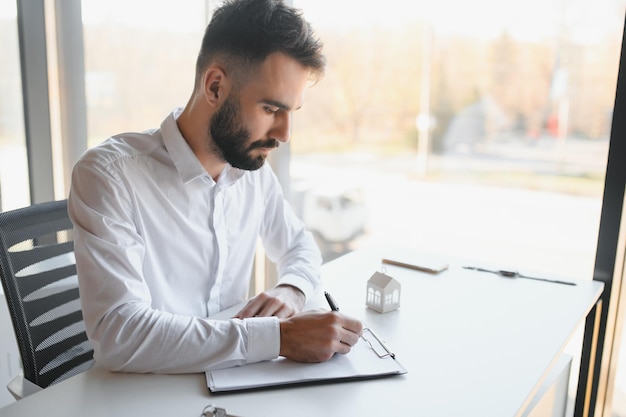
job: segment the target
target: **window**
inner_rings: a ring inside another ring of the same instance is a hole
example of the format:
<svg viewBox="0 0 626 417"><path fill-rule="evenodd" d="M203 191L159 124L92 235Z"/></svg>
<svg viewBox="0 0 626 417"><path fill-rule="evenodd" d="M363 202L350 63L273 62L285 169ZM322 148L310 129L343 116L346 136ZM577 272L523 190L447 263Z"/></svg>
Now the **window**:
<svg viewBox="0 0 626 417"><path fill-rule="evenodd" d="M82 0L82 6L85 52L86 92L88 107L88 123L89 147L99 143L112 135L127 131L139 131L157 127L174 107L183 105L192 92L195 69L195 62L204 30L208 20L208 6L200 0L166 1L136 0L131 2L119 0L106 1Z"/></svg>
<svg viewBox="0 0 626 417"><path fill-rule="evenodd" d="M398 243L423 251L464 258L505 269L584 280L592 279L597 241L609 139L626 4L625 0L602 0L595 2L552 0L467 2L447 0L408 7L404 1L390 0L383 4L342 2L326 0L295 0L324 42L328 65L324 79L306 93L304 109L296 115L292 145L291 173L293 182L326 181L346 193L354 189L362 190L368 215L363 234L345 234L345 245L327 242L326 261L365 243ZM583 330L568 351L577 357ZM626 391L615 390L616 402L626 402ZM574 381L578 366L574 363L572 371Z"/></svg>
<svg viewBox="0 0 626 417"><path fill-rule="evenodd" d="M15 1L0 0L0 39L2 39L2 48L0 48L0 95L0 210L4 211L21 207L28 205L30 201L28 179L27 155L24 128L23 108L21 82L16 5Z"/></svg>

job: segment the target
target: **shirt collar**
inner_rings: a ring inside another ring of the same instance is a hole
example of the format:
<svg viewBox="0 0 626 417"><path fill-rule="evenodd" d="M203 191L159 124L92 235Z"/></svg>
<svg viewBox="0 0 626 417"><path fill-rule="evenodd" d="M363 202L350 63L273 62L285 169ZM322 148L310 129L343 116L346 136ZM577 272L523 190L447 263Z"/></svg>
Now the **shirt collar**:
<svg viewBox="0 0 626 417"><path fill-rule="evenodd" d="M198 178L209 177L206 171L198 160L179 130L176 120L182 112L182 108L176 108L170 114L161 124L161 130L165 146L184 184L186 184ZM217 183L222 186L228 186L234 183L245 174L245 171L233 167L227 164L225 168L220 175Z"/></svg>
<svg viewBox="0 0 626 417"><path fill-rule="evenodd" d="M184 184L188 183L199 177L206 176L207 172L200 163L182 135L175 120L182 114L182 108L175 108L161 124L161 131L164 144Z"/></svg>

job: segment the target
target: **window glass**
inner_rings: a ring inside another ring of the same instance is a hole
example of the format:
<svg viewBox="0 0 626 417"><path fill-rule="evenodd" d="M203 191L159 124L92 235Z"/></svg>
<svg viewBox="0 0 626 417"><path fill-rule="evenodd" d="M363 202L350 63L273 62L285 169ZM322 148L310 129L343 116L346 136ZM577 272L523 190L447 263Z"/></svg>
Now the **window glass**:
<svg viewBox="0 0 626 417"><path fill-rule="evenodd" d="M30 205L29 184L26 145L24 127L22 90L16 4L15 0L0 0L0 190L0 212L15 209ZM3 371L0 376L0 408L15 401L5 387L13 377L22 370L16 341L13 335L13 330L2 286L0 285L0 345L0 367Z"/></svg>
<svg viewBox="0 0 626 417"><path fill-rule="evenodd" d="M414 247L583 279L591 279L593 266L624 13L624 1L533 1L429 2L428 6L406 8L400 0L381 7L366 3L296 0L324 42L329 65L324 79L308 91L304 109L297 114L292 145L293 159L291 166L293 181L311 183L310 179L322 179L332 184L338 200L355 191L363 194L368 214L364 234L354 240L347 229L344 238L350 248L368 241L398 242ZM362 226L356 222L351 226L354 233ZM331 192L327 183L319 187Z"/></svg>
<svg viewBox="0 0 626 417"><path fill-rule="evenodd" d="M408 4L404 1L360 2L321 0L295 0L324 42L328 63L325 77L307 92L304 108L295 116L291 164L292 198L307 202L299 210L322 246L326 261L367 243L393 244L464 259L482 265L578 280L592 280L626 2L622 0L583 1L579 0L482 0L471 2L448 0ZM323 194L328 201L349 199L356 203L331 205L334 211L323 211L316 199L305 196ZM626 403L626 393L621 386L614 394ZM582 331L570 352L578 355ZM574 381L578 370L575 363L571 370ZM357 200L347 196L353 193L361 195Z"/></svg>
<svg viewBox="0 0 626 417"><path fill-rule="evenodd" d="M4 211L29 205L30 201L29 191L27 157L24 125L18 36L16 2L7 0L0 0L0 62L3 62L0 66L0 210Z"/></svg>
<svg viewBox="0 0 626 417"><path fill-rule="evenodd" d="M160 123L174 107L184 105L192 90L195 70L195 61L207 21L208 2L197 0L164 1L160 0L134 0L130 2L121 0L100 1L96 0L82 0L82 7L85 50L86 92L88 107L88 124L89 146L93 146L114 134L126 131L137 131L158 127Z"/></svg>

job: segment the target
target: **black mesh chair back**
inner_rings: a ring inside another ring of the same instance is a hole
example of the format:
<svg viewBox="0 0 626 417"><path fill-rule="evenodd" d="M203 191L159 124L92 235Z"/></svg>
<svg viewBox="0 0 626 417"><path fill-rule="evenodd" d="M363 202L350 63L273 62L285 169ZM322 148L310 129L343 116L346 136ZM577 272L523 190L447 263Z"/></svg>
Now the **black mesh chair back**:
<svg viewBox="0 0 626 417"><path fill-rule="evenodd" d="M33 205L25 208L0 213L0 276L17 340L22 362L24 378L43 388L89 369L93 363L93 349L86 336L80 304L72 235L72 224L67 213L67 201L63 200Z"/></svg>

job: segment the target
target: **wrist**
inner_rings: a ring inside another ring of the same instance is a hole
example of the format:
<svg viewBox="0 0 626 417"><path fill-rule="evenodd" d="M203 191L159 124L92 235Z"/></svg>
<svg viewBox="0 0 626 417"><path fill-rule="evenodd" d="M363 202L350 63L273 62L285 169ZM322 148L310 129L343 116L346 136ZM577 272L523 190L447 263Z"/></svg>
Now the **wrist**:
<svg viewBox="0 0 626 417"><path fill-rule="evenodd" d="M293 300L301 306L303 306L306 302L306 296L304 292L299 288L291 284L280 284L275 287L287 290L294 296Z"/></svg>
<svg viewBox="0 0 626 417"><path fill-rule="evenodd" d="M283 288L292 290L293 292L302 296L303 297L305 297L305 295L303 291L299 288L292 284L282 283L284 284L279 284L275 287L278 288Z"/></svg>

